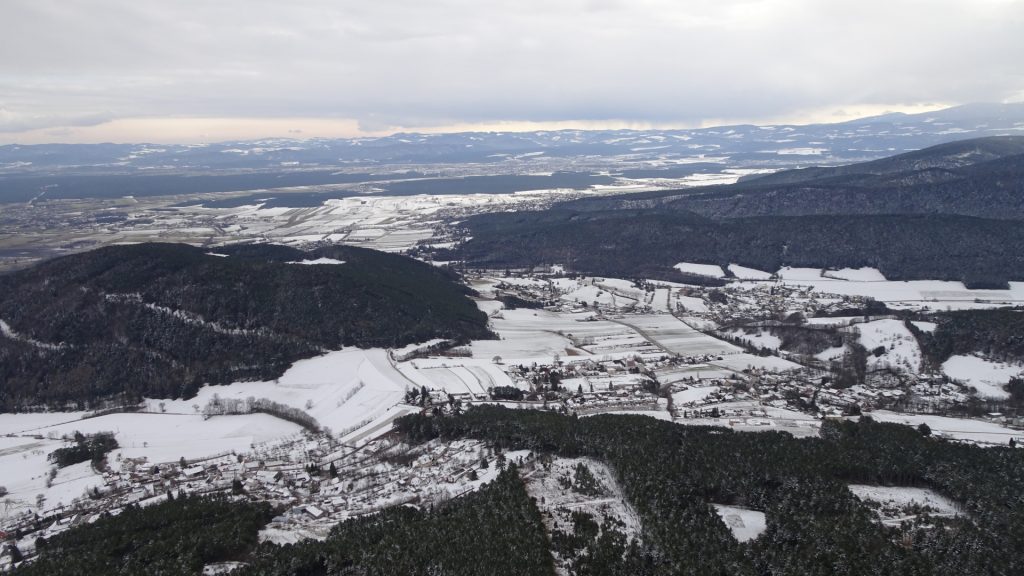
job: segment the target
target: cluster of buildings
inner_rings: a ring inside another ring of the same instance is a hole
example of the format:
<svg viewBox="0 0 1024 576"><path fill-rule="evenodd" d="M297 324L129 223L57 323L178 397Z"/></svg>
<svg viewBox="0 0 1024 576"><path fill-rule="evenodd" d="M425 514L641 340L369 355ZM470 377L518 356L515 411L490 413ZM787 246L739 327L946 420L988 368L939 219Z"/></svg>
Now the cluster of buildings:
<svg viewBox="0 0 1024 576"><path fill-rule="evenodd" d="M0 539L10 540L27 559L34 555L37 538L49 539L77 525L92 523L105 514L117 515L130 505L147 506L190 495L225 494L235 498L269 502L279 513L262 533L260 538L281 543L294 542L307 537L325 538L331 527L341 521L396 505L422 506L444 501L467 492L493 477L509 461L520 463L532 457L524 454L498 454L477 441L431 442L413 447L388 434L357 447L340 445L329 434L306 434L295 440L261 447L248 454L229 454L203 460L154 463L141 459L124 459L103 475L104 484L67 506L47 510L45 517L28 512L5 526Z"/></svg>

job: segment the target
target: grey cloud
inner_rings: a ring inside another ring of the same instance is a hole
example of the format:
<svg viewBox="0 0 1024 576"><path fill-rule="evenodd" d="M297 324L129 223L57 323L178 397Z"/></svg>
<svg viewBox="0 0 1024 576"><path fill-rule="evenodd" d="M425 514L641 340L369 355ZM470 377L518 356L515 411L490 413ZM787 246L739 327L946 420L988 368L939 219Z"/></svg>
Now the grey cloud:
<svg viewBox="0 0 1024 576"><path fill-rule="evenodd" d="M43 129L57 126L62 127L82 127L99 125L111 121L113 116L93 114L87 115L36 114L19 113L0 106L0 133L13 133L39 129Z"/></svg>
<svg viewBox="0 0 1024 576"><path fill-rule="evenodd" d="M1018 60L1024 49L1024 2L1007 0L865 0L700 0L696 1L530 0L500 4L456 0L308 1L230 0L218 1L96 0L88 3L59 0L7 0L0 4L0 99L15 120L0 120L2 128L73 122L67 118L150 116L356 117L364 126L420 125L499 120L626 120L691 123L707 118L766 118L812 108L901 103L995 101L1024 94L1024 72Z"/></svg>

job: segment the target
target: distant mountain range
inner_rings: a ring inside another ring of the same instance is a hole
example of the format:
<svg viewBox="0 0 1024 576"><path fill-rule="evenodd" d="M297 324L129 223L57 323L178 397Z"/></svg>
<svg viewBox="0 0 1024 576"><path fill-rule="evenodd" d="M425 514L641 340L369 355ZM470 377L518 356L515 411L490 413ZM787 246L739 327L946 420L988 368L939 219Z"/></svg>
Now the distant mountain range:
<svg viewBox="0 0 1024 576"><path fill-rule="evenodd" d="M290 140L284 139L193 145L117 144L75 145L56 144L0 146L0 174L136 174L255 170L277 173L333 167L374 166L385 164L487 163L498 164L540 157L571 157L584 156L653 161L651 169L672 171L676 160L727 156L734 163L759 163L837 164L867 160L963 138L1024 133L1024 103L1007 104L973 104L920 114L891 114L831 124L757 126L741 125L679 130L572 130L521 132L472 132L448 134L399 134L375 138Z"/></svg>
<svg viewBox="0 0 1024 576"><path fill-rule="evenodd" d="M816 267L877 267L890 279L929 279L960 280L972 287L1005 288L1008 280L1024 280L1024 186L1024 137L997 137L950 143L880 161L841 167L789 171L725 186L585 199L556 205L552 210L480 215L463 221L471 239L455 249L436 254L439 259L462 260L476 266L516 268L544 264L565 264L575 271L621 277L651 277L682 281L687 279L671 266L681 261L721 264L735 263L772 272L785 265Z"/></svg>
<svg viewBox="0 0 1024 576"><path fill-rule="evenodd" d="M346 346L397 346L439 338L463 341L490 337L486 319L449 272L409 258L355 247L328 247L309 253L283 246L251 245L218 248L215 253L182 244L145 244L109 247L47 261L32 268L0 276L0 410L24 409L45 404L55 408L88 406L95 400L191 397L201 385L278 377L296 360Z"/></svg>
<svg viewBox="0 0 1024 576"><path fill-rule="evenodd" d="M1024 103L962 106L925 114L892 114L832 124L762 126L744 125L684 130L572 130L529 132L488 132L444 134L399 134L377 138L245 141L198 145L125 144L0 146L0 204L64 199L142 197L252 191L255 195L245 198L203 198L208 207L228 207L257 201L294 207L319 206L327 199L369 194L389 195L501 193L554 188L586 190L595 185L627 184L671 188L678 180L714 174L731 178L733 169L775 170L798 167L838 165L867 161L964 138L1024 135ZM269 190L291 188L290 194L268 195Z"/></svg>

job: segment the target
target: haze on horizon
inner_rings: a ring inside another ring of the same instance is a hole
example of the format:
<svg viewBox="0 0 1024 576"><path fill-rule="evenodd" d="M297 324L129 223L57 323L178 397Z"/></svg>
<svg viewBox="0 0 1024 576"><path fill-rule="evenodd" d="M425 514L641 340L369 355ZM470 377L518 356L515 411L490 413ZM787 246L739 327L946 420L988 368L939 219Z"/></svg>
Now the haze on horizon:
<svg viewBox="0 0 1024 576"><path fill-rule="evenodd" d="M834 122L889 111L919 112L970 102L1006 102L1024 100L1024 0L685 0L569 0L555 3L529 0L504 5L463 0L367 2L308 0L286 3L266 0L180 1L133 0L7 0L0 5L0 144L56 142L195 142L272 137L341 137L411 131L514 130L573 128L671 128L733 123Z"/></svg>

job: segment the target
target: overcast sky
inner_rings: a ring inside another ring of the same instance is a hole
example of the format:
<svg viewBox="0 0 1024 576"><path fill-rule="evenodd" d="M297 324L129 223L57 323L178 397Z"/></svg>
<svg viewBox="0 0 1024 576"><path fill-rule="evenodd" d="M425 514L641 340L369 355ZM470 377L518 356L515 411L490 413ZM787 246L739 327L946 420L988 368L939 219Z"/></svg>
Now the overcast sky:
<svg viewBox="0 0 1024 576"><path fill-rule="evenodd" d="M192 141L273 136L341 136L398 131L581 126L684 127L722 123L838 121L887 110L920 111L961 103L1024 100L1024 0L520 0L502 3L473 0L0 0L0 143L60 141Z"/></svg>

